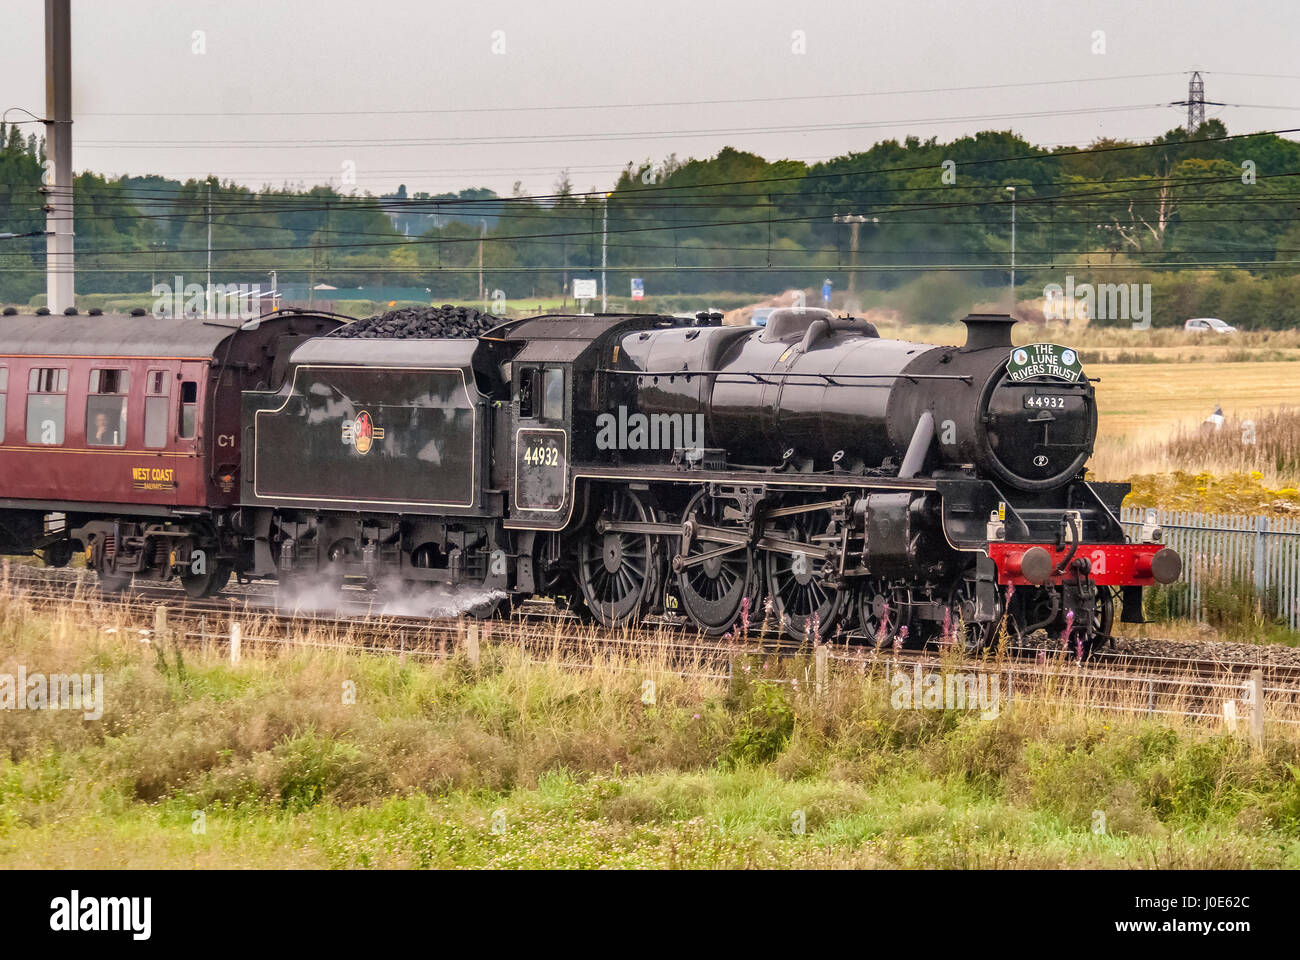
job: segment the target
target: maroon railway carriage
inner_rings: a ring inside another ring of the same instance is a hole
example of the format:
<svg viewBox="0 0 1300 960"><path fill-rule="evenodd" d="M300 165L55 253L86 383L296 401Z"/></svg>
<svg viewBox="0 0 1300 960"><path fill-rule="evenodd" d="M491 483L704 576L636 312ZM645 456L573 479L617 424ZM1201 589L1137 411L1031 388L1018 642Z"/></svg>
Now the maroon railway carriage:
<svg viewBox="0 0 1300 960"><path fill-rule="evenodd" d="M147 315L0 315L0 553L28 554L41 550L48 565L63 566L80 547L107 587L123 587L133 577L167 579L176 574L194 596L217 591L227 582L238 553L237 504L240 487L240 391L277 389L293 348L306 339L328 333L343 321L330 315L283 311L247 322L157 318Z"/></svg>

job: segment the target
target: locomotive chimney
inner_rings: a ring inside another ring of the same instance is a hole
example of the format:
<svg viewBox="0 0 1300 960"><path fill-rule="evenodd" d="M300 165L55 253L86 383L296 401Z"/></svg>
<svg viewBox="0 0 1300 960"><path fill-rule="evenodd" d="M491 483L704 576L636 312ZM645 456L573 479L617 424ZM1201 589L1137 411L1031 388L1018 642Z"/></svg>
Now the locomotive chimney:
<svg viewBox="0 0 1300 960"><path fill-rule="evenodd" d="M967 337L965 345L961 348L963 353L995 347L1008 349L1012 346L1011 329L1018 319L1006 314L969 314L961 321L967 325Z"/></svg>

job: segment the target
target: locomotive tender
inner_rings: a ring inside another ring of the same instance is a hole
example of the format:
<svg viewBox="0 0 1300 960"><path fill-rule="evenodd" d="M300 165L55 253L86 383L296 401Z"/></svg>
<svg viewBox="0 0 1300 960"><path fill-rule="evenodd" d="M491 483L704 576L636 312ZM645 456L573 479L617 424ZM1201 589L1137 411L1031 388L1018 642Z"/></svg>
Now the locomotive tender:
<svg viewBox="0 0 1300 960"><path fill-rule="evenodd" d="M1142 620L1141 587L1178 579L1182 561L1157 541L1129 543L1116 516L1128 485L1083 480L1098 424L1094 390L1073 351L1050 343L1012 348L1009 315L968 315L966 344L958 348L883 339L869 322L815 309L780 309L763 328L719 326L716 314L687 319L650 315L544 316L511 321L471 340L298 338L307 326L326 334L335 320L287 312L264 318L258 330L204 338L206 406L194 447L214 455L190 467L206 473L202 491L151 523L95 470L49 494L14 480L11 446L20 446L30 463L49 447L23 426L21 401L10 403L8 441L0 439L0 523L14 544L64 556L78 542L109 586L127 576L181 577L198 592L217 590L231 571L297 582L423 583L470 587L496 599L551 595L608 626L661 610L683 614L705 634L721 635L765 601L789 635L822 638L844 628L873 641L952 639L975 651L991 642L1002 622L1014 638L1045 630L1084 651L1109 638L1118 593L1124 620ZM231 421L242 401L236 463L218 466L210 432ZM266 358L222 394L217 387L231 371L222 343ZM0 362L27 367L12 349L16 330L4 318ZM56 510L81 519L51 530L47 515ZM213 560L203 578L193 571L195 550ZM144 435L128 426L128 447Z"/></svg>

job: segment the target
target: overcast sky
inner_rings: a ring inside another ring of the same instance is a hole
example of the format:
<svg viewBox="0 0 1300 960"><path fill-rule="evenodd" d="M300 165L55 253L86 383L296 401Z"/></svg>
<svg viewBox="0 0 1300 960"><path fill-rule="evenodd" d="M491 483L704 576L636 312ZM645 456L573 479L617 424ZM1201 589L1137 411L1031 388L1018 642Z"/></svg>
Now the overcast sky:
<svg viewBox="0 0 1300 960"><path fill-rule="evenodd" d="M345 190L385 192L404 182L410 191L485 186L507 193L518 179L529 193L547 193L567 166L577 189L606 188L627 161L710 156L727 144L772 158L823 159L910 134L948 138L982 129L1012 129L1039 144L1085 144L1098 137L1146 138L1183 123L1186 111L1155 105L1185 98L1188 69L1205 70L1206 98L1233 105L1206 108L1233 132L1300 127L1300 65L1295 61L1300 5L1292 1L1004 2L830 0L803 4L784 0L660 0L636 3L593 0L369 0L230 0L161 2L73 0L74 167L108 173L158 173L183 179L212 173L251 185L329 182ZM5 52L0 106L44 111L42 0L0 0Z"/></svg>

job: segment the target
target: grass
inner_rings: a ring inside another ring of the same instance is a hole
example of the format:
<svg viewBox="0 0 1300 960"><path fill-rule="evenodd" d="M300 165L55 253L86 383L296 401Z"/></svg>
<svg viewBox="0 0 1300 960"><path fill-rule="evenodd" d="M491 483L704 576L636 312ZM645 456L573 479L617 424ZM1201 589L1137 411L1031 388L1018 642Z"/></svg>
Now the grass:
<svg viewBox="0 0 1300 960"><path fill-rule="evenodd" d="M1129 507L1151 507L1174 511L1187 511L1233 515L1239 514L1289 516L1300 513L1300 491L1294 486L1275 487L1265 481L1263 473L1256 470L1248 472L1228 470L1222 473L1212 473L1204 470L1194 473L1174 468L1168 472L1135 474L1127 478L1134 488L1124 502Z"/></svg>
<svg viewBox="0 0 1300 960"><path fill-rule="evenodd" d="M1275 587L1257 592L1252 578L1225 566L1221 559L1194 558L1189 561L1199 567L1200 593L1199 610L1193 610L1187 580L1147 588L1144 594L1144 613L1154 625L1124 626L1120 632L1172 639L1212 639L1237 643L1300 646L1300 632L1290 629L1286 610ZM1201 622L1191 629L1191 621L1184 619L1190 613L1199 613ZM1171 621L1179 625L1170 630Z"/></svg>
<svg viewBox="0 0 1300 960"><path fill-rule="evenodd" d="M1199 425L1181 427L1159 441L1135 452L1134 459L1163 472L1178 470L1221 474L1236 473L1252 475L1261 482L1266 475L1294 480L1300 477L1300 407L1284 407L1251 416L1228 416L1218 430ZM1294 481L1289 492L1275 491L1286 497L1295 493Z"/></svg>
<svg viewBox="0 0 1300 960"><path fill-rule="evenodd" d="M1099 441L1098 452L1089 465L1091 478L1128 480L1134 488L1125 505L1208 512L1289 515L1300 512L1300 408L1284 407L1251 415L1228 415L1219 430L1203 427L1200 423L1178 426L1143 442L1116 443L1113 439Z"/></svg>
<svg viewBox="0 0 1300 960"><path fill-rule="evenodd" d="M1220 405L1225 415L1243 417L1267 408L1285 407L1296 403L1297 368L1290 362L1251 362L1247 363L1219 363L1131 365L1098 365L1087 368L1088 375L1101 378L1095 386L1100 414L1099 431L1100 454L1128 445L1150 444L1179 429L1193 429Z"/></svg>
<svg viewBox="0 0 1300 960"><path fill-rule="evenodd" d="M669 664L647 644L616 655L525 657L512 645L487 646L477 667L460 656L428 663L307 649L247 657L238 668L189 648L160 655L134 633L84 626L69 613L40 617L18 600L0 600L0 673L91 671L105 676L105 715L96 723L68 711L13 711L0 721L0 866L326 867L1300 867L1300 742L1273 725L1263 750L1191 721L1158 722L1058 705L1058 686L983 720L977 712L892 710L887 683L844 666L824 698L814 696L806 662L745 657L730 684L708 663Z"/></svg>

